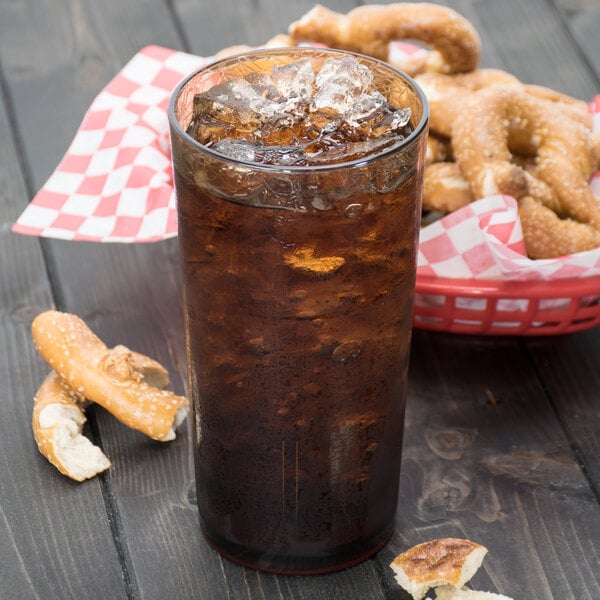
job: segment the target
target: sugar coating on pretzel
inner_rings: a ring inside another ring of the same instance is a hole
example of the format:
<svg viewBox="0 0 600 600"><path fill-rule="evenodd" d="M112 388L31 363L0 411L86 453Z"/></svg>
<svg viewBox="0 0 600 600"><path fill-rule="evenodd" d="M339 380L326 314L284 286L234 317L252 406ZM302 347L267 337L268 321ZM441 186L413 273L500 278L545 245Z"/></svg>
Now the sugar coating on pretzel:
<svg viewBox="0 0 600 600"><path fill-rule="evenodd" d="M110 350L87 326L78 316L56 311L46 311L35 318L32 324L32 333L35 345L44 359L70 387L89 400L102 406L126 425L160 441L168 441L175 438L175 429L185 418L188 408L187 400L168 391L162 390L145 382L142 375L135 367L135 356L122 345Z"/></svg>
<svg viewBox="0 0 600 600"><path fill-rule="evenodd" d="M476 197L481 197L500 193L510 195L518 199L528 195L534 196L530 178L523 168L511 161L515 146L522 152L535 152L538 177L555 191L555 208L560 217L567 217L600 230L600 202L591 191L589 181L598 165L593 136L585 126L569 118L546 102L541 102L519 88L494 86L479 91L472 95L468 108L456 116L452 133L453 147L456 160ZM536 198L542 203L544 198Z"/></svg>
<svg viewBox="0 0 600 600"><path fill-rule="evenodd" d="M417 67L406 64L395 64L413 76L419 70L449 73L467 72L476 68L480 59L481 42L478 34L470 22L454 10L443 6L427 3L395 3L387 5L365 5L354 8L346 14L341 14L319 5L315 6L299 20L291 24L289 33L294 43L305 41L322 43L330 47L362 53L383 60L389 60L389 43L399 40L416 40L431 48L426 54L425 61Z"/></svg>

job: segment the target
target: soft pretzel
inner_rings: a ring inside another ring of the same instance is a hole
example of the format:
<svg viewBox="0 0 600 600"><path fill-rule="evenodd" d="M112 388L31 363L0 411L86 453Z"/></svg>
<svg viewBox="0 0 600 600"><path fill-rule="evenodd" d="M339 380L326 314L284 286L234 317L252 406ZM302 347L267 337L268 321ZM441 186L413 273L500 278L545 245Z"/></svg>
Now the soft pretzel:
<svg viewBox="0 0 600 600"><path fill-rule="evenodd" d="M294 43L305 41L322 43L330 47L362 53L383 60L389 60L389 44L393 41L407 39L416 40L433 49L425 54L424 63L418 67L400 63L395 65L414 75L419 70L449 73L466 72L476 68L480 59L481 42L479 36L469 21L450 8L428 3L395 3L387 5L365 5L354 8L346 14L337 13L320 5L314 7L299 20L291 24L289 33Z"/></svg>
<svg viewBox="0 0 600 600"><path fill-rule="evenodd" d="M531 84L524 84L524 89L528 94L553 104L564 113L587 127L591 128L592 124L592 115L588 103L559 92L547 87Z"/></svg>
<svg viewBox="0 0 600 600"><path fill-rule="evenodd" d="M474 93L467 109L456 116L452 136L455 159L476 198L500 193L510 195L518 199L533 194L530 177L522 167L511 162L514 147L525 153L535 152L537 176L554 191L553 203L560 217L567 217L600 230L600 202L591 191L589 181L599 163L592 134L585 126L571 119L564 118L561 112L545 102L541 102L517 87L494 86ZM545 198L536 198L542 203Z"/></svg>
<svg viewBox="0 0 600 600"><path fill-rule="evenodd" d="M519 79L506 72L498 69L479 69L466 73L450 75L436 73L424 73L416 76L416 80L423 90L429 102L430 108L430 129L437 134L449 137L452 133L452 126L457 115L463 110L472 92L494 85L520 85Z"/></svg>
<svg viewBox="0 0 600 600"><path fill-rule="evenodd" d="M439 162L449 161L453 159L453 157L450 138L438 135L430 131L427 138L425 162L426 165L430 165Z"/></svg>
<svg viewBox="0 0 600 600"><path fill-rule="evenodd" d="M63 474L77 481L88 479L109 468L111 464L100 448L92 444L88 438L81 434L86 419L82 405L83 398L53 371L47 376L35 396L32 420L32 426L35 440L41 453Z"/></svg>
<svg viewBox="0 0 600 600"><path fill-rule="evenodd" d="M135 356L122 345L109 350L78 316L56 311L46 311L35 318L32 325L32 332L35 345L44 359L71 388L86 398L102 406L129 427L140 431L155 440L168 441L175 438L175 429L185 418L189 405L185 398L157 388L144 381L142 375L135 367Z"/></svg>
<svg viewBox="0 0 600 600"><path fill-rule="evenodd" d="M562 219L548 206L548 202L541 202L538 198L553 198L553 190L545 183L526 172L526 179L529 183L531 194L522 197L519 201L519 214L527 255L533 259L552 258L589 250L600 247L600 232L591 226L568 218ZM467 182L463 177L457 164L440 162L427 166L424 173L423 210L437 214L437 218L458 209L476 199ZM529 165L524 165L525 169L530 169Z"/></svg>
<svg viewBox="0 0 600 600"><path fill-rule="evenodd" d="M111 467L110 461L97 446L93 445L82 433L83 426L87 419L83 409L91 402L61 379L55 371L51 371L46 378L35 395L32 418L32 427L35 440L41 453L63 474L77 481L88 479ZM110 351L112 368L119 370L129 362L146 383L158 388L164 388L169 382L168 372L160 363L142 354L128 351L124 346L117 346Z"/></svg>
<svg viewBox="0 0 600 600"><path fill-rule="evenodd" d="M425 211L438 211L444 213L452 212L470 203L474 198L467 182L463 177L457 164L449 162L437 162L426 167L424 173L423 196L422 206Z"/></svg>
<svg viewBox="0 0 600 600"><path fill-rule="evenodd" d="M592 116L587 103L542 86L521 83L515 76L500 69L485 68L475 70L471 72L448 75L437 73L424 73L416 76L416 80L422 88L430 103L430 130L445 136L451 136L453 123L458 114L463 111L473 92L493 86L511 86L518 87L531 96L548 103L559 109L563 115L573 119L590 128L592 124Z"/></svg>
<svg viewBox="0 0 600 600"><path fill-rule="evenodd" d="M429 589L447 585L460 588L472 577L479 568L487 552L485 547L469 540L453 538L441 538L419 544L399 555L394 559L390 566L394 572L398 584L411 594L414 600L421 600Z"/></svg>
<svg viewBox="0 0 600 600"><path fill-rule="evenodd" d="M525 196L519 202L519 215L523 232L523 236L528 256L533 259L552 258L589 250L600 247L600 231L587 224L578 222L572 219L562 219L553 211L535 200L530 196Z"/></svg>

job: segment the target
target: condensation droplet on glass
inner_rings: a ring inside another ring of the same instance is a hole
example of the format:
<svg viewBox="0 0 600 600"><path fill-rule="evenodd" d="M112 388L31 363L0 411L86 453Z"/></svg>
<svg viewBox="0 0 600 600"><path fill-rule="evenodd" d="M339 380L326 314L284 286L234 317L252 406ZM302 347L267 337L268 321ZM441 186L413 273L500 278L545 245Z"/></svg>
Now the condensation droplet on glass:
<svg viewBox="0 0 600 600"><path fill-rule="evenodd" d="M318 196L311 201L311 204L315 209L320 210L329 210L332 206L330 202L327 201L324 197Z"/></svg>
<svg viewBox="0 0 600 600"><path fill-rule="evenodd" d="M364 205L357 203L353 203L346 206L344 213L348 218L353 218L357 217L361 215L364 209Z"/></svg>

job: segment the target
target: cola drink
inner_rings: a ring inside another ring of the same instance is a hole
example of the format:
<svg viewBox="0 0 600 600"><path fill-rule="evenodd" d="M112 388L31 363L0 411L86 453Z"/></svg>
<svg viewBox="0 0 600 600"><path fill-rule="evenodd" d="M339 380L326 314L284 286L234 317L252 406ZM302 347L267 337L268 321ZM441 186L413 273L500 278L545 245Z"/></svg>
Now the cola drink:
<svg viewBox="0 0 600 600"><path fill-rule="evenodd" d="M253 568L282 573L322 573L354 564L375 553L392 534L398 493L427 114L425 99L412 81L383 63L344 52L309 49L286 49L253 53L217 63L186 79L175 92L169 109L178 215L198 501L202 531L210 543L225 556Z"/></svg>

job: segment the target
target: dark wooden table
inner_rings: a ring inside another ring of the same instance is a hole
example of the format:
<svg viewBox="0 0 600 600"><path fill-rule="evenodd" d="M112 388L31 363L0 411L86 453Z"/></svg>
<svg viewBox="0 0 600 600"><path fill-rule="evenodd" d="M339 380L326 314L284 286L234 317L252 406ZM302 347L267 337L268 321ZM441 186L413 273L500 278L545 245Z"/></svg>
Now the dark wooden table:
<svg viewBox="0 0 600 600"><path fill-rule="evenodd" d="M289 577L261 574L221 559L199 536L188 425L173 444L161 445L123 427L100 409L90 410L88 431L114 462L109 473L79 485L63 477L37 452L30 428L32 398L48 369L32 346L29 323L38 312L53 307L78 314L109 344L123 343L159 359L169 367L176 392L185 393L185 363L177 240L147 245L105 245L46 240L12 234L9 227L60 160L91 100L141 46L156 44L206 55L235 43L260 44L311 8L313 1L107 0L3 0L0 4L0 332L0 593L2 600L199 598L206 599L405 599L387 567L394 556L414 543L441 536L467 537L486 545L490 551L472 587L505 593L519 600L600 600L600 328L556 338L484 338L415 331L397 529L391 541L373 560L329 576ZM447 2L474 22L484 42L483 65L506 68L527 82L547 85L587 100L600 89L600 2L596 0L457 0ZM345 12L356 4L352 0L332 0L327 6Z"/></svg>

